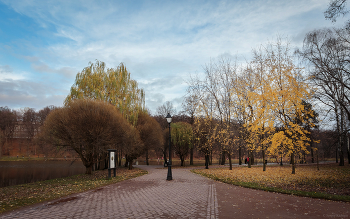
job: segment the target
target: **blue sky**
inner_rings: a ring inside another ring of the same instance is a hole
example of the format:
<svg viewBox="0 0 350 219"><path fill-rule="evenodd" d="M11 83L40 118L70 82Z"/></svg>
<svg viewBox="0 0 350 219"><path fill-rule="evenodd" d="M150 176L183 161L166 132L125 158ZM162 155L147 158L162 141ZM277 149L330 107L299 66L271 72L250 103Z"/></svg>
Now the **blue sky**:
<svg viewBox="0 0 350 219"><path fill-rule="evenodd" d="M204 65L212 59L222 56L237 56L239 61L249 60L253 49L280 36L286 37L290 40L292 48L301 47L306 33L318 28L339 26L345 23L340 19L335 23L325 19L323 13L328 8L329 0L297 0L289 1L279 0L261 1L257 0L239 1L206 1L202 0L166 1L100 1L76 0L70 1L0 0L0 106L7 106L13 109L29 107L39 110L48 105L62 106L63 102L75 80L75 75L91 62L97 60L104 61L108 67L116 67L123 61L132 76L146 92L146 106L154 114L157 107L168 101L172 102L179 112L181 108L181 103L187 87L186 82L191 74L202 73Z"/></svg>

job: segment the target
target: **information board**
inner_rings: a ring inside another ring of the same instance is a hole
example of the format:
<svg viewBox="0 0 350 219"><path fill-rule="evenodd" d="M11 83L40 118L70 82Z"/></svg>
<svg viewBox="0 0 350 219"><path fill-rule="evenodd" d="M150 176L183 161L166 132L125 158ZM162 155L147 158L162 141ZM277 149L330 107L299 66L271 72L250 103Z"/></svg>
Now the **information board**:
<svg viewBox="0 0 350 219"><path fill-rule="evenodd" d="M110 152L110 166L111 170L113 168L115 168L115 160L113 159L115 159L114 155L115 157L115 152Z"/></svg>

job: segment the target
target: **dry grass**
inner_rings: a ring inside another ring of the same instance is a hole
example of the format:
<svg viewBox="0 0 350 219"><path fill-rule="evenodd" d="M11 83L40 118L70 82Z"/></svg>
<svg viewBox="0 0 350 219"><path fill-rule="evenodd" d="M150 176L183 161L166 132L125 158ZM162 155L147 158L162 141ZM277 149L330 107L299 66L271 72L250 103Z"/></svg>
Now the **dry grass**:
<svg viewBox="0 0 350 219"><path fill-rule="evenodd" d="M329 164L325 165L320 165L320 169L318 172L315 165L303 165L297 166L296 174L291 174L291 166L268 166L266 171L262 171L262 166L249 168L245 167L236 167L231 170L227 168L208 169L194 170L193 172L197 173L216 180L225 182L246 187L286 193L292 194L296 193L296 194L314 197L318 197L325 196L322 198L341 200L346 201L350 201L350 166L348 165L341 167L335 164Z"/></svg>

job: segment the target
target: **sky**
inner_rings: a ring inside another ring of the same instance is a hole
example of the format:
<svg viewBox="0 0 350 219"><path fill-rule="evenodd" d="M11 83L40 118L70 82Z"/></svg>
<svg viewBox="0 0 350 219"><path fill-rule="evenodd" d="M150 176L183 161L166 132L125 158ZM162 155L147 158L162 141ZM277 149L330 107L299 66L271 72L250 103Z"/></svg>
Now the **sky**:
<svg viewBox="0 0 350 219"><path fill-rule="evenodd" d="M320 28L342 26L344 18L338 19L336 23L326 20L323 13L329 5L329 0L231 0L227 1L183 0L170 1L164 0L97 1L87 0L60 1L22 0L0 0L0 106L6 106L12 109L28 107L38 110L50 105L63 106L63 102L75 80L76 74L88 66L89 62L102 61L110 68L116 68L122 61L131 74L131 76L146 93L146 107L154 114L158 107L169 101L180 111L190 76L201 73L205 65L221 56L235 57L242 62L251 59L252 50L274 40L279 36L288 38L292 48L301 48L306 33Z"/></svg>

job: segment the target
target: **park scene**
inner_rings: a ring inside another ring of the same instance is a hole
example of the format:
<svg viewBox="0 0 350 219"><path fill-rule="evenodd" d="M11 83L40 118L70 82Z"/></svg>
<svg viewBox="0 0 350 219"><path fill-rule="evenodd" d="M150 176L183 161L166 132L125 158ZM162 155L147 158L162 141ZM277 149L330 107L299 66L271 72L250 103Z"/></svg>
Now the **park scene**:
<svg viewBox="0 0 350 219"><path fill-rule="evenodd" d="M280 5L273 1L273 5L281 9L293 11L295 17L305 16L312 25L291 36L265 34L271 37L235 56L224 49L231 44L219 44L222 40L205 34L216 30L224 36L226 33L219 24L229 19L217 20L217 13L241 23L232 13L248 12L247 7L280 25L277 20L259 9L272 9L272 4L253 1L258 7L237 1L235 6L228 2L184 3L189 9L184 10L178 3L106 3L83 7L81 3L59 6L54 3L32 2L19 5L0 0L3 21L0 25L0 33L5 33L0 40L0 67L0 218L350 218L350 64L350 24L347 0L331 0L308 3L297 2L295 6L282 1ZM148 44L134 54L128 53L137 49L129 45L152 40L143 39L153 31L165 34L156 38L158 44ZM178 18L176 14L163 15L171 9L180 11L192 19L175 24L164 18ZM176 41L178 33L186 32L201 43ZM208 44L209 53L180 50L174 49L186 45L194 49ZM196 55L206 61L191 66L179 57L193 61L191 57ZM125 56L102 43L113 39ZM42 46L32 32L49 36ZM101 36L101 27L105 31L112 27L117 29L107 33L114 37ZM320 27L308 16L318 12ZM88 14L97 19L105 13L102 23L94 23ZM84 22L97 24L83 33ZM171 58L162 53L156 53L162 51L176 50ZM63 21L62 12L77 19ZM200 23L202 12L211 18ZM169 37L176 42L172 44L161 44ZM134 12L127 23L125 11ZM91 10L111 9L96 15ZM148 24L144 20L154 21L158 29ZM18 36L20 32L26 33L28 41ZM32 53L21 49L26 47L33 48ZM202 41L204 35L214 42ZM29 71L18 63L27 63ZM62 51L68 58L59 59ZM49 60L60 63L53 67ZM134 57L146 56L142 61ZM211 51L219 50L213 57ZM37 82L27 79L35 77ZM255 17L251 14L245 18Z"/></svg>

